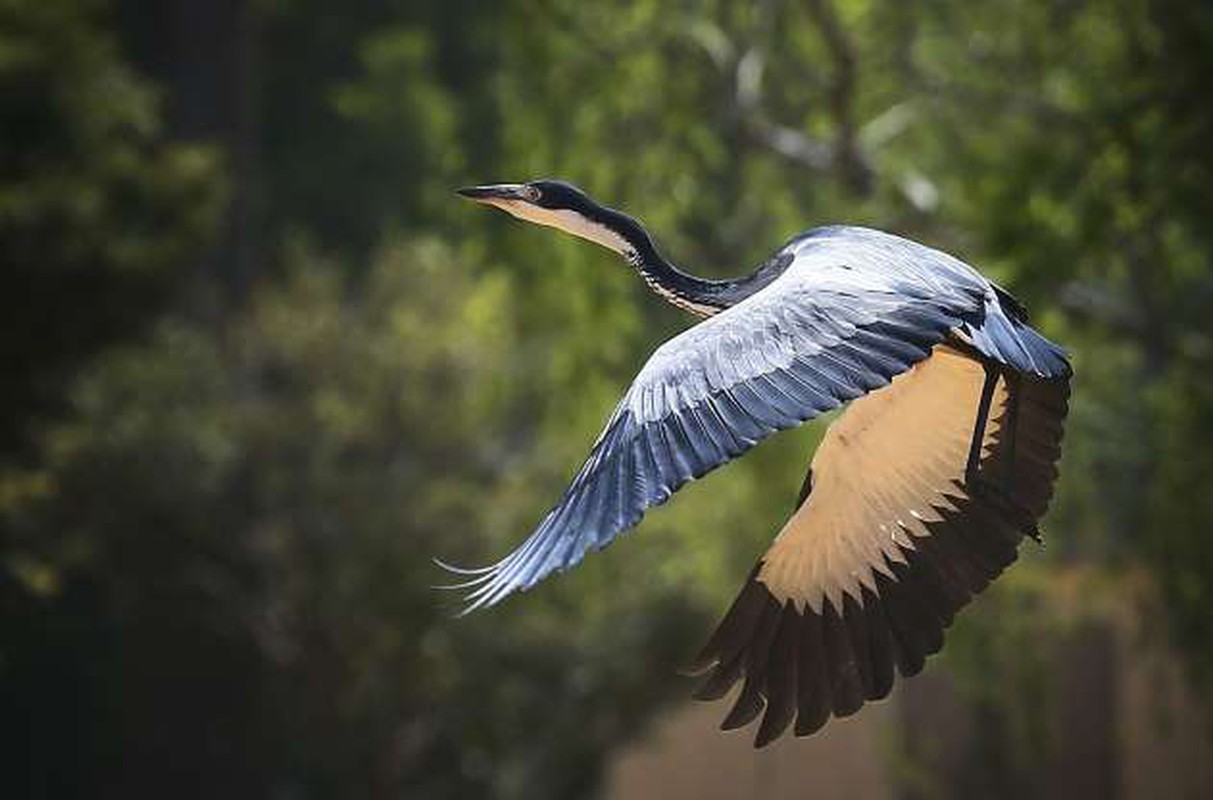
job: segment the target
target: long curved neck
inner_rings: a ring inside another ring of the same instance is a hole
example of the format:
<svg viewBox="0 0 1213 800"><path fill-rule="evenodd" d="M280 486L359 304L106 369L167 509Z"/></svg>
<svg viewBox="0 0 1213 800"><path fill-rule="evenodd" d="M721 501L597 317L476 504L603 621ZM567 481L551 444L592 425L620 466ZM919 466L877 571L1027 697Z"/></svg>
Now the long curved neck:
<svg viewBox="0 0 1213 800"><path fill-rule="evenodd" d="M786 264L776 264L774 260L767 262L749 275L739 279L711 280L698 277L681 270L661 255L647 232L638 221L618 211L603 208L599 213L599 222L621 238L626 243L621 252L652 290L672 305L701 317L714 315L760 290L781 273Z"/></svg>

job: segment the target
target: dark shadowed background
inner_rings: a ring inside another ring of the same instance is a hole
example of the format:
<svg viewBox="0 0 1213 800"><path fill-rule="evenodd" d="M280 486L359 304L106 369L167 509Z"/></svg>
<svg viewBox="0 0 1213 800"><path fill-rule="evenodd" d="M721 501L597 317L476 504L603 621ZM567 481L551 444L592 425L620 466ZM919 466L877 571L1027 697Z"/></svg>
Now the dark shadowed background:
<svg viewBox="0 0 1213 800"><path fill-rule="evenodd" d="M0 680L0 796L17 798L674 797L1209 797L1213 790L1208 697L1213 667L1213 6L1174 0L673 2L314 0L0 0ZM679 676L791 505L822 424L783 435L683 492L607 553L493 611L454 621L430 556L478 564L507 552L553 502L647 352L691 321L659 303L612 254L459 201L453 186L558 175L643 218L675 261L711 277L745 272L796 231L827 222L870 223L964 256L1022 297L1042 330L1071 348L1077 374L1060 484L1046 536L954 626L946 653L878 708L755 756L746 736L713 730L723 708L685 705L693 682Z"/></svg>

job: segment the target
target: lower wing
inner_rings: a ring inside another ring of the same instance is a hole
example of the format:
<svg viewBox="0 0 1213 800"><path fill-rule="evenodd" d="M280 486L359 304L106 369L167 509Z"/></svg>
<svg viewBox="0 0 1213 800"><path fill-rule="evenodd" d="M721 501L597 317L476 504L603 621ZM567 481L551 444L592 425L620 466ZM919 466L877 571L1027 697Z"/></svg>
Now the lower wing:
<svg viewBox="0 0 1213 800"><path fill-rule="evenodd" d="M905 678L921 671L926 656L938 651L955 613L1015 559L1027 515L1033 523L1045 513L1053 490L1069 391L1068 378L999 377L982 443L979 476L1008 487L1017 510L966 485L966 466L985 375L984 365L961 344L939 344L927 358L883 388L854 401L827 432L813 460L801 503L758 564L700 656L699 667L710 671L696 696L703 699L721 698L738 680L745 683L723 726L727 729L746 725L766 709L755 743L760 747L778 736L795 720L796 735L811 735L832 716L844 717L891 692L895 670ZM1018 408L1013 447L1007 434L1012 396Z"/></svg>

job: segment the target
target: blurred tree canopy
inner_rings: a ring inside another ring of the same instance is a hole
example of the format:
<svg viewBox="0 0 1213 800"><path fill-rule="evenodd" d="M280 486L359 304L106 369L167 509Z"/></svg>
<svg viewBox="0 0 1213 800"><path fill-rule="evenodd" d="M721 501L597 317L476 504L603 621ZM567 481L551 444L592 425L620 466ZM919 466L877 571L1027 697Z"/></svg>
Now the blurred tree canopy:
<svg viewBox="0 0 1213 800"><path fill-rule="evenodd" d="M8 0L0 5L0 207L0 242L11 284L0 302L0 350L9 378L0 425L0 447L7 451L26 444L24 425L57 401L66 379L89 357L114 340L138 334L146 317L160 309L170 277L204 239L218 209L214 150L203 145L164 141L153 83L124 64L112 33L100 22L97 2Z"/></svg>
<svg viewBox="0 0 1213 800"><path fill-rule="evenodd" d="M560 0L536 3L282 2L162 3L0 0L0 239L12 284L3 301L9 382L0 445L0 732L15 796L467 796L578 796L594 791L605 756L688 686L676 676L791 503L819 429L790 432L682 494L612 552L498 611L454 622L433 584L432 555L474 563L508 550L556 496L647 351L689 321L645 296L639 281L602 251L458 205L450 189L469 182L559 175L644 218L669 254L707 275L742 273L796 231L833 220L873 225L921 238L977 263L1025 299L1043 328L1073 348L1078 376L1060 496L1046 529L1056 546L1022 570L1083 561L1115 573L1147 566L1196 676L1213 672L1213 546L1202 530L1213 512L1213 391L1210 332L1213 238L1213 8L1170 0L886 4L864 0L592 4Z"/></svg>

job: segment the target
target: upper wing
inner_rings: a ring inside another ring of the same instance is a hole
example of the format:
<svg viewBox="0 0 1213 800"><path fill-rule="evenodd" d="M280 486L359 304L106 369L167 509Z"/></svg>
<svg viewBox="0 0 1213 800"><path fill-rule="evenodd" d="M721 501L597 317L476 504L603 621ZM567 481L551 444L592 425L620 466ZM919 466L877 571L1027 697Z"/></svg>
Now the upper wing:
<svg viewBox="0 0 1213 800"><path fill-rule="evenodd" d="M795 717L798 736L815 732L832 715L845 716L891 691L895 665L904 677L919 672L926 656L937 651L955 612L1014 560L1023 529L1022 518L992 498L971 492L965 484L965 469L985 372L978 361L946 345L939 345L931 357L893 380L892 384L857 401L830 427L812 461L810 491L762 559L700 657L702 665L714 668L697 696L714 699L744 677L744 687L723 726L737 728L767 709L755 743L761 745L778 736ZM1009 386L1003 377L996 385L979 468L991 480L1005 481L1004 468L1012 469L1014 502L1035 521L1044 514L1051 496L1067 404L1068 380L1021 377ZM1019 393L1014 455L1005 444L1008 401L1011 392Z"/></svg>
<svg viewBox="0 0 1213 800"><path fill-rule="evenodd" d="M662 503L682 485L739 455L774 431L791 427L881 386L928 355L930 348L961 322L980 319L986 288L983 284L939 280L908 259L882 250L796 242L794 263L767 288L665 343L647 362L613 414L587 460L557 504L522 545L495 565L477 570L454 570L474 577L455 588L469 588L467 611L496 603L509 594L578 563L588 549L600 549L640 520L646 508Z"/></svg>

